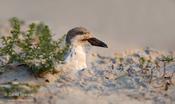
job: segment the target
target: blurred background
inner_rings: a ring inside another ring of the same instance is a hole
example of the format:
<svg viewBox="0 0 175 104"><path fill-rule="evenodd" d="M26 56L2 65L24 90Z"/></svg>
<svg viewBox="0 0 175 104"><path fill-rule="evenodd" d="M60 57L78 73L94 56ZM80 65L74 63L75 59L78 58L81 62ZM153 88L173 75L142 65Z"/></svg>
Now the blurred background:
<svg viewBox="0 0 175 104"><path fill-rule="evenodd" d="M149 46L157 49L166 50L175 50L175 0L0 0L0 22L6 21L10 18L15 16L26 21L42 21L49 25L52 29L53 33L60 37L64 34L70 29L77 26L83 26L87 28L94 33L95 36L104 41L108 44L109 48L110 49L94 48L96 52L102 53L107 55L115 53L117 51L122 51L128 49L139 48Z"/></svg>

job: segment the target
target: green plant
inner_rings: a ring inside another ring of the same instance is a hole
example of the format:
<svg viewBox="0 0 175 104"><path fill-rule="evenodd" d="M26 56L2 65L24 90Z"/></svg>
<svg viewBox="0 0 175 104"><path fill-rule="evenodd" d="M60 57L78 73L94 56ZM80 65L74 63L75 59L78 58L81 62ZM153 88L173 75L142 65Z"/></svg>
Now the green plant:
<svg viewBox="0 0 175 104"><path fill-rule="evenodd" d="M174 57L171 55L167 55L169 56L161 56L163 57L159 60L163 62L164 72L163 73L163 77L165 77L166 73L166 65L169 64L169 63L174 61Z"/></svg>
<svg viewBox="0 0 175 104"><path fill-rule="evenodd" d="M10 21L11 27L12 27L10 36L3 36L1 37L3 46L0 49L0 55L3 56L9 56L9 59L7 63L5 64L14 63L19 63L24 64L30 68L35 74L37 74L45 72L49 72L53 70L54 68L54 64L59 61L63 61L65 52L68 50L68 46L67 45L63 46L60 45L63 43L65 36L65 35L60 39L58 41L54 41L52 38L52 35L50 30L48 26L43 23L37 23L39 24L33 23L32 23L28 26L28 30L25 32L21 32L21 23L22 23L19 19L14 17L15 18L10 19Z"/></svg>
<svg viewBox="0 0 175 104"><path fill-rule="evenodd" d="M3 95L5 97L11 98L26 97L31 96L32 94L37 92L37 90L41 87L38 85L31 85L24 83L12 83L8 82L10 83L4 83L0 85L0 89L1 95Z"/></svg>

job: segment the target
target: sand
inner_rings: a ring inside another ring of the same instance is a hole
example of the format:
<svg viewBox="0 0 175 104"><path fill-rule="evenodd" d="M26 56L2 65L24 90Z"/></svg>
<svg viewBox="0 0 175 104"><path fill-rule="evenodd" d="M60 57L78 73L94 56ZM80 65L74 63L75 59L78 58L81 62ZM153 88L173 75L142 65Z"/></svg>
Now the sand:
<svg viewBox="0 0 175 104"><path fill-rule="evenodd" d="M170 81L162 77L161 77L163 69L160 61L160 68L154 70L153 78L150 84L148 74L141 73L141 69L139 66L139 62L138 57L148 57L148 56L152 57L152 61L165 54L170 54L168 53L162 52L155 50L151 49L150 48L148 54L146 49L144 50L135 50L131 52L124 52L121 54L116 54L115 57L106 57L96 54L91 54L91 56L89 64L89 68L79 71L76 79L71 79L66 75L63 74L55 76L57 79L53 81L46 82L44 78L37 78L33 76L33 74L24 67L20 67L16 69L11 68L5 72L0 75L0 86L4 86L9 87L15 83L20 85L26 83L32 85L39 85L39 86L36 92L32 93L25 97L20 96L16 99L13 97L5 97L0 93L1 98L0 99L0 104L8 103L9 104L71 104L117 104L175 104L175 76L171 76L171 84L166 91L165 86L166 82ZM175 63L173 62L166 66L167 71L167 76L172 74L175 69ZM115 58L120 56L123 57L123 68L119 65L122 63ZM21 88L30 90L31 88L27 86ZM152 67L156 64L150 64L149 68ZM13 82L12 84L6 82Z"/></svg>

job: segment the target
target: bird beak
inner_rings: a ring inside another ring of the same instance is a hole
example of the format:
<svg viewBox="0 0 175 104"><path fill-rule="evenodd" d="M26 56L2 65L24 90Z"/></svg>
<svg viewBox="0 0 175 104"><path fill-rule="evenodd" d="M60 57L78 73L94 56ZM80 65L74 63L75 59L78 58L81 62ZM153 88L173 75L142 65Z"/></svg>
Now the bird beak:
<svg viewBox="0 0 175 104"><path fill-rule="evenodd" d="M91 45L101 47L108 48L107 44L103 42L102 41L97 39L98 38L91 37L93 38L88 38L87 40Z"/></svg>

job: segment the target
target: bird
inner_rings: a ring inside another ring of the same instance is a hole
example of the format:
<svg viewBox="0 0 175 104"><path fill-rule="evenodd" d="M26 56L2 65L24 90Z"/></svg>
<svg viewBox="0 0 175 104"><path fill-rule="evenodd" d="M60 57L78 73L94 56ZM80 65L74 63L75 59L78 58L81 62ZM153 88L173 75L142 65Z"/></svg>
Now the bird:
<svg viewBox="0 0 175 104"><path fill-rule="evenodd" d="M54 71L56 71L56 73L55 74L51 73L41 73L40 78L36 78L35 75L28 74L28 68L19 68L22 67L27 67L26 64L20 64L22 63L10 65L9 68L12 69L18 69L16 70L11 71L11 73L3 73L0 77L2 80L2 78L5 79L0 81L0 83L2 83L7 82L13 80L20 82L27 82L39 84L47 82L48 83L54 82L59 79L62 80L62 79L66 81L77 81L78 76L78 72L79 72L82 70L87 68L87 52L91 49L88 49L92 46L96 46L101 47L108 48L107 44L93 36L93 35L90 31L83 27L75 27L67 32L65 39L65 42L68 46L69 44L69 49L66 55L65 54L65 59L63 63L62 64L58 63L54 66ZM9 78L6 78L6 76L9 76ZM24 76L25 74L25 78L23 78ZM10 76L15 76L13 77ZM60 77L63 76L62 78ZM32 78L32 82L31 80Z"/></svg>
<svg viewBox="0 0 175 104"><path fill-rule="evenodd" d="M74 28L73 28L68 31L65 39L65 43L69 45L69 50L65 56L64 65L61 65L61 67L63 70L63 71L67 72L67 71L75 75L79 71L87 68L87 54L91 47L91 46L95 46L99 47L108 48L107 44L104 42L100 40L95 37L94 36L89 30L84 27L76 27ZM56 69L60 70L60 64L59 64Z"/></svg>

